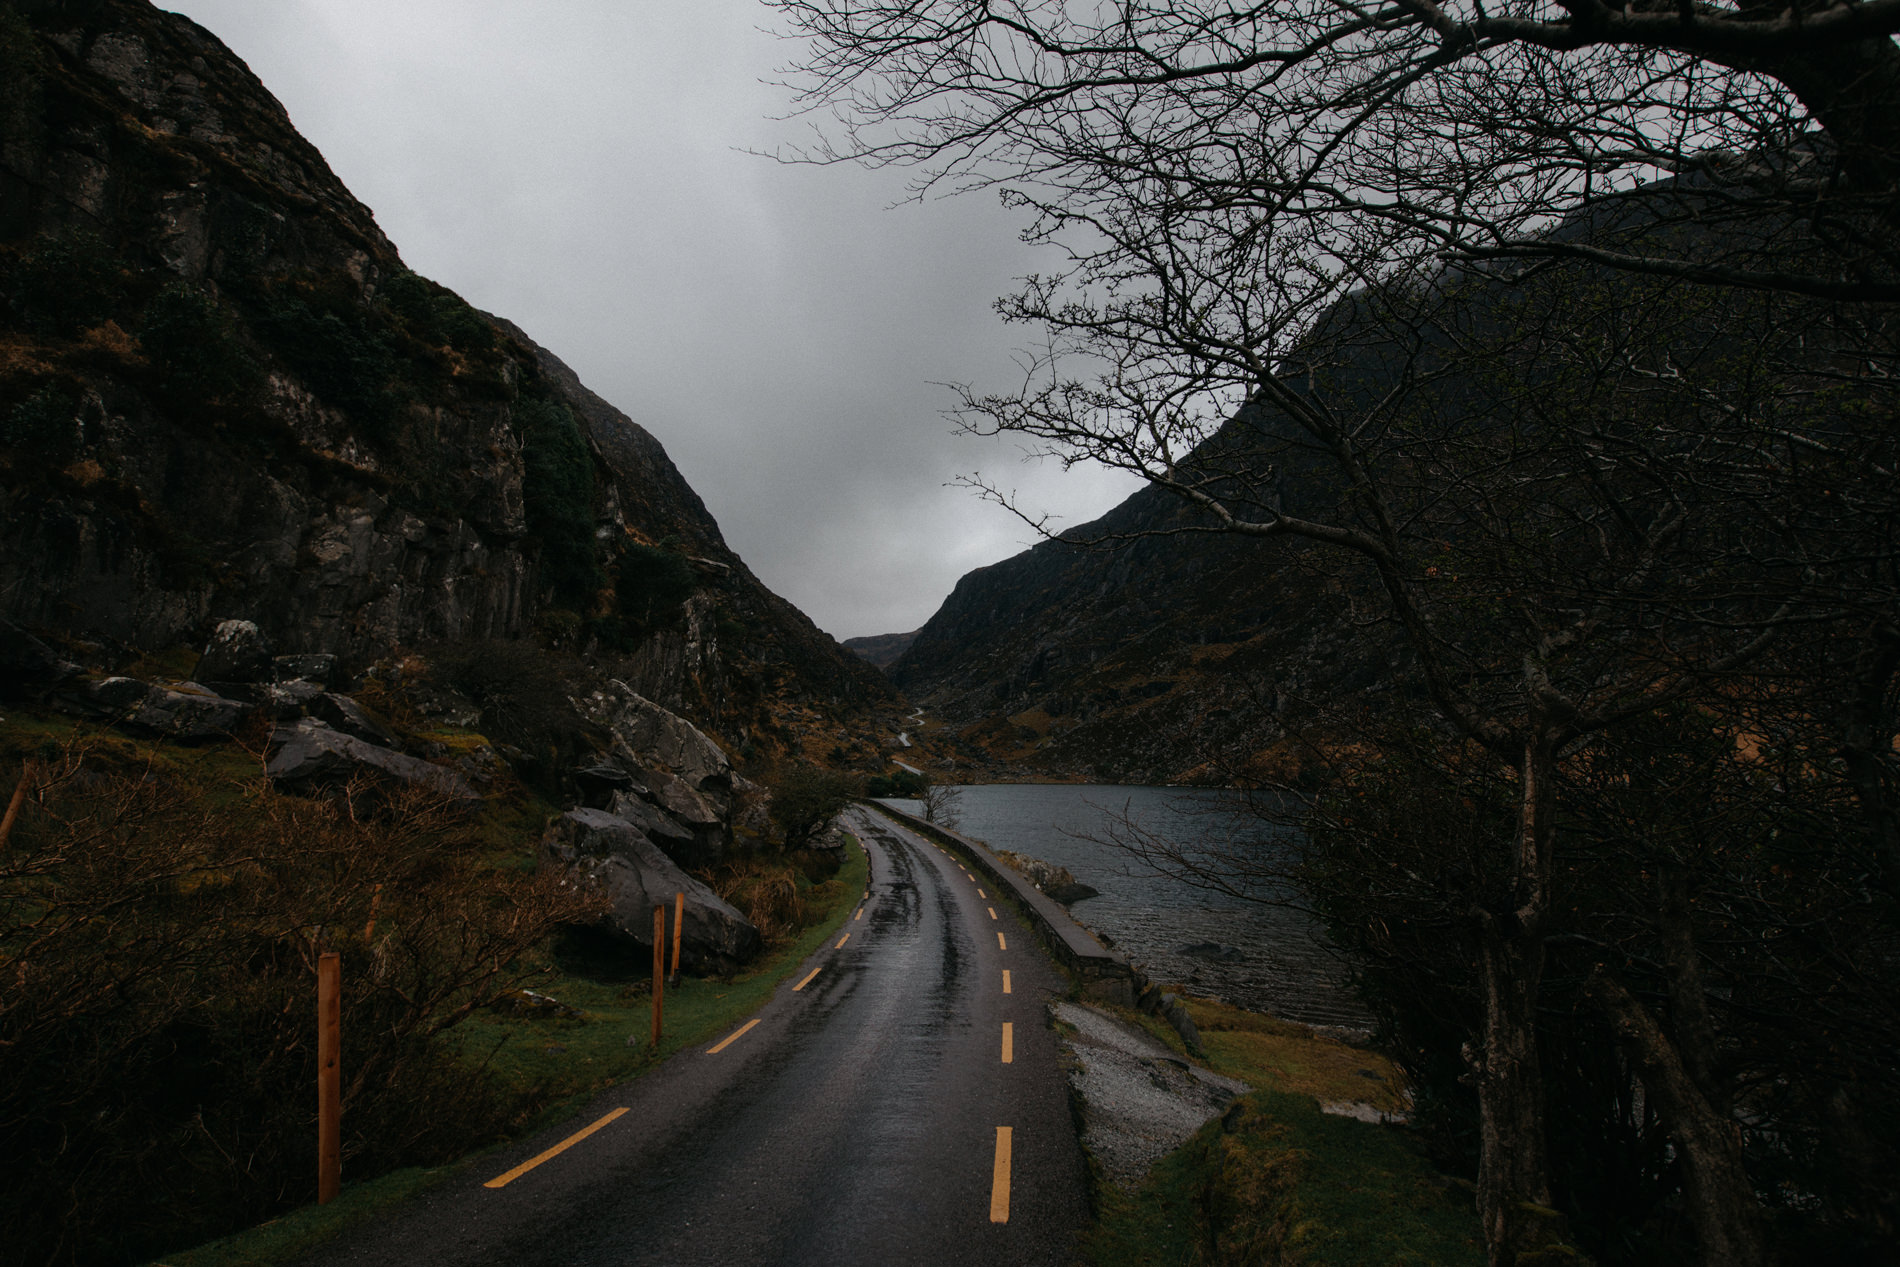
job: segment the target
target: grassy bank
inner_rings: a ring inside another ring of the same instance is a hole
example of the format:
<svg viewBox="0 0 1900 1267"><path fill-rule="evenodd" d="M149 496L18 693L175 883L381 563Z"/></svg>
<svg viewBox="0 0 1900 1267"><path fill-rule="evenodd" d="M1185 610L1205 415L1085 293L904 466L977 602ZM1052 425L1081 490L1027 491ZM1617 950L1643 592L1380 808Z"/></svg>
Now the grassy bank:
<svg viewBox="0 0 1900 1267"><path fill-rule="evenodd" d="M485 1010L451 1031L461 1060L482 1065L521 1101L535 1107L507 1132L514 1138L570 1118L593 1093L655 1067L678 1050L711 1042L754 1014L793 971L844 923L864 892L869 863L854 840L836 873L824 879L797 876L807 916L815 921L776 942L748 971L730 978L686 978L664 993L664 1034L657 1049L651 1043L651 982L627 979L609 958L571 947L556 949L554 974L535 983L536 990L580 1011L580 1016L523 1016ZM408 1169L345 1186L338 1200L327 1206L305 1206L263 1225L163 1259L165 1267L263 1267L288 1261L354 1225L386 1211L490 1154L493 1148L441 1167Z"/></svg>
<svg viewBox="0 0 1900 1267"><path fill-rule="evenodd" d="M1185 999L1208 1051L1205 1066L1256 1087L1159 1164L1135 1194L1104 1190L1097 1222L1085 1240L1085 1260L1097 1267L1258 1267L1265 1264L1299 1264L1305 1267L1431 1267L1482 1263L1484 1256L1470 1186L1438 1175L1406 1132L1320 1111L1321 1102L1365 1103L1387 1112L1403 1109L1403 1077L1385 1058L1282 1021L1205 1000ZM1178 1053L1182 1048L1171 1028L1128 1014Z"/></svg>

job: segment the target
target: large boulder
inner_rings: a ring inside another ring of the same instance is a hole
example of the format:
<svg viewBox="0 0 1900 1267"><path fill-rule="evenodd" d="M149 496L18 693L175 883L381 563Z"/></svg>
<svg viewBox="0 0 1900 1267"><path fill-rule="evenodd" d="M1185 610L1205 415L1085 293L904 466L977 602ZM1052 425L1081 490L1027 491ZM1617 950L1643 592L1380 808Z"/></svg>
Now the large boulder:
<svg viewBox="0 0 1900 1267"><path fill-rule="evenodd" d="M222 620L216 627L199 661L194 675L199 681L225 683L251 683L268 680L274 676L271 648L257 625L250 620Z"/></svg>
<svg viewBox="0 0 1900 1267"><path fill-rule="evenodd" d="M266 774L284 790L308 792L360 785L383 788L410 786L426 788L449 798L462 812L478 812L483 799L463 773L369 743L335 730L318 719L304 718L289 726L281 727L272 736L274 751L266 767Z"/></svg>
<svg viewBox="0 0 1900 1267"><path fill-rule="evenodd" d="M195 742L229 739L253 706L247 703L226 698L198 683L188 681L150 686L144 698L126 719L127 724L152 734L179 741Z"/></svg>
<svg viewBox="0 0 1900 1267"><path fill-rule="evenodd" d="M391 731L348 696L332 693L319 693L310 698L306 707L309 715L327 723L332 729L381 747L393 747L398 741Z"/></svg>
<svg viewBox="0 0 1900 1267"><path fill-rule="evenodd" d="M701 844L700 836L692 829L643 799L632 790L612 794L607 811L632 823L671 858L686 865L697 865L701 860L690 856Z"/></svg>
<svg viewBox="0 0 1900 1267"><path fill-rule="evenodd" d="M596 886L607 895L612 906L601 922L605 928L650 952L653 938L653 909L665 906L670 930L676 894L686 894L682 938L682 967L728 971L756 955L762 943L757 929L739 912L675 864L632 821L603 811L583 808L568 811L551 825L542 845L542 866L558 868L581 883Z"/></svg>
<svg viewBox="0 0 1900 1267"><path fill-rule="evenodd" d="M639 766L661 765L702 793L709 792L722 799L730 787L731 765L722 749L694 725L615 680L592 700L595 717L611 731L615 756Z"/></svg>

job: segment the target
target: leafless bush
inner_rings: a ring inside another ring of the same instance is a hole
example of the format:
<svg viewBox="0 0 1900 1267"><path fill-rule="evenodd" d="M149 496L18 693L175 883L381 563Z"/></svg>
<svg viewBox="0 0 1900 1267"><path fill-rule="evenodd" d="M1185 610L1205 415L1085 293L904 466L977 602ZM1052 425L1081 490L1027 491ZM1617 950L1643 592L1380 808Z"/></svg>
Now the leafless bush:
<svg viewBox="0 0 1900 1267"><path fill-rule="evenodd" d="M455 1061L437 1036L529 974L523 959L559 921L585 917L584 899L550 879L480 867L474 827L440 796L420 789L374 799L375 813L350 813L373 798L308 801L274 794L262 783L202 790L179 783L162 767L113 770L71 748L47 766L0 862L0 1135L9 1141L9 1166L0 1182L0 1216L17 1262L74 1263L132 1261L254 1221L310 1196L315 1081L313 959L327 949L344 957L344 1166L358 1178L401 1165L440 1161L493 1135L508 1113L480 1071Z"/></svg>

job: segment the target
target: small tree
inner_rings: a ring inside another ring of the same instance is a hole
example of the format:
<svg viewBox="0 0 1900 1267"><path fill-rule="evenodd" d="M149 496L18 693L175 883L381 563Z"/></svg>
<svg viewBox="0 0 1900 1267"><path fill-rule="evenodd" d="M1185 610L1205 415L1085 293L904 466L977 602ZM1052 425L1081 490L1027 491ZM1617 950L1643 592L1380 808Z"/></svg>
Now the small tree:
<svg viewBox="0 0 1900 1267"><path fill-rule="evenodd" d="M923 816L927 822L949 829L955 829L961 822L960 804L963 791L961 787L932 782L926 778L918 797L923 807Z"/></svg>
<svg viewBox="0 0 1900 1267"><path fill-rule="evenodd" d="M850 801L857 790L850 776L802 761L781 774L770 786L771 796L768 812L773 823L778 827L783 848L789 850L807 847Z"/></svg>

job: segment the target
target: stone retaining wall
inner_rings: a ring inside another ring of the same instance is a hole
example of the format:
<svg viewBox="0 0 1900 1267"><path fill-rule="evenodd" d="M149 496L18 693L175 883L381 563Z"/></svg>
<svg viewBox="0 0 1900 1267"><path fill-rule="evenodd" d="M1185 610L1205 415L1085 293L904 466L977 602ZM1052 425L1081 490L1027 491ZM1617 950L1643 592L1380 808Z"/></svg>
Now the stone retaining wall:
<svg viewBox="0 0 1900 1267"><path fill-rule="evenodd" d="M1000 889L1013 896L1052 955L1076 977L1085 998L1139 1009L1162 1017L1179 1033L1191 1052L1202 1053L1198 1029L1174 995L1164 993L1120 953L1109 950L1075 921L1066 908L1045 894L979 842L871 799L863 803L909 830L959 852Z"/></svg>

